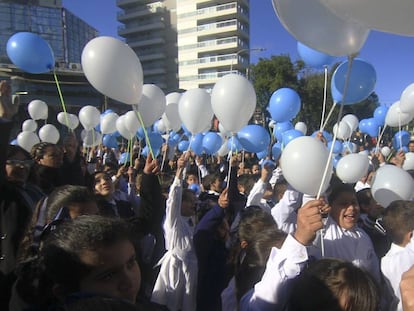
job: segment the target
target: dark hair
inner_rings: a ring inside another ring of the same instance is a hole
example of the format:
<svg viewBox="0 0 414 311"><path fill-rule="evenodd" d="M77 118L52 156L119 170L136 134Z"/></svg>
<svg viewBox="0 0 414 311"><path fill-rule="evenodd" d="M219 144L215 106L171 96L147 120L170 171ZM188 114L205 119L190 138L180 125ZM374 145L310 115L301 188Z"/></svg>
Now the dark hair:
<svg viewBox="0 0 414 311"><path fill-rule="evenodd" d="M118 299L96 296L98 297L81 298L76 301L71 303L64 306L64 311L88 311L92 310L107 311L138 311L142 309L133 304L122 299Z"/></svg>
<svg viewBox="0 0 414 311"><path fill-rule="evenodd" d="M355 194L355 191L353 185L349 184L339 183L335 183L332 187L332 188L328 196L328 203L330 204L337 199L338 196L343 193L351 193Z"/></svg>
<svg viewBox="0 0 414 311"><path fill-rule="evenodd" d="M355 266L351 263L338 259L321 259L310 264L297 278L292 281L291 295L289 299L289 311L311 311L315 310L322 311L375 311L379 309L379 305L380 299L378 286L372 276L367 272ZM345 298L345 306L340 306L340 300Z"/></svg>
<svg viewBox="0 0 414 311"><path fill-rule="evenodd" d="M243 174L237 177L237 184L240 185L242 185L245 189L245 193L248 195L253 187L255 183L257 180L256 175L248 174Z"/></svg>
<svg viewBox="0 0 414 311"><path fill-rule="evenodd" d="M62 223L56 230L52 232L44 242L40 251L40 255L45 267L45 274L55 283L61 284L70 292L78 291L79 287L79 282L91 271L92 267L82 262L81 257L85 251L95 251L103 247L110 246L119 241L126 240L131 241L131 228L124 220L94 215L83 215L73 220Z"/></svg>
<svg viewBox="0 0 414 311"><path fill-rule="evenodd" d="M372 196L371 189L369 188L364 188L366 189L362 189L357 192L356 191L356 195L359 205L369 205L372 198L373 198Z"/></svg>
<svg viewBox="0 0 414 311"><path fill-rule="evenodd" d="M23 261L29 257L35 255L38 249L38 241L34 244L35 234L39 239L44 226L51 222L59 210L63 207L70 209L70 206L75 203L86 203L95 201L93 194L85 187L81 186L67 185L65 186L57 187L48 197L43 199L37 204L32 216L32 218L26 230L26 232L19 249L19 256L18 254L19 261Z"/></svg>
<svg viewBox="0 0 414 311"><path fill-rule="evenodd" d="M287 235L285 232L278 230L276 226L270 226L264 227L258 232L255 232L254 237L246 247L242 249L239 255L239 260L235 267L235 278L237 299L239 302L243 295L251 289L261 278L265 270L266 266L272 247L281 247Z"/></svg>
<svg viewBox="0 0 414 311"><path fill-rule="evenodd" d="M7 149L7 153L6 158L8 159L19 153L23 154L28 160L32 158L31 157L30 153L26 151L26 150L21 147L17 145L8 145Z"/></svg>
<svg viewBox="0 0 414 311"><path fill-rule="evenodd" d="M202 180L202 184L205 191L210 190L210 187L213 182L217 179L220 179L221 181L221 177L220 174L216 173L211 173L213 174L209 174L203 178L205 179Z"/></svg>
<svg viewBox="0 0 414 311"><path fill-rule="evenodd" d="M54 148L58 146L56 145L51 143L45 142L41 142L39 143L34 145L31 150L30 154L32 159L35 160L39 160L43 158L46 152L46 150L48 147L52 147Z"/></svg>
<svg viewBox="0 0 414 311"><path fill-rule="evenodd" d="M397 200L392 202L385 210L383 218L383 224L387 234L391 239L394 244L401 245L404 239L404 235L409 232L414 230L414 202L410 201L401 200Z"/></svg>

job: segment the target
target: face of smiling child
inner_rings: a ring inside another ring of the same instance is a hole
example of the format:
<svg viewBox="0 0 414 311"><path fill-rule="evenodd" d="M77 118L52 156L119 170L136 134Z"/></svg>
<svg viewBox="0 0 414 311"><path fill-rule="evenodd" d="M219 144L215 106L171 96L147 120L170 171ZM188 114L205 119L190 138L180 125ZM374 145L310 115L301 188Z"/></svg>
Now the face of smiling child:
<svg viewBox="0 0 414 311"><path fill-rule="evenodd" d="M350 192L341 192L332 203L330 203L331 208L330 215L341 228L349 230L353 228L357 223L360 214L360 210L357 199L354 193Z"/></svg>

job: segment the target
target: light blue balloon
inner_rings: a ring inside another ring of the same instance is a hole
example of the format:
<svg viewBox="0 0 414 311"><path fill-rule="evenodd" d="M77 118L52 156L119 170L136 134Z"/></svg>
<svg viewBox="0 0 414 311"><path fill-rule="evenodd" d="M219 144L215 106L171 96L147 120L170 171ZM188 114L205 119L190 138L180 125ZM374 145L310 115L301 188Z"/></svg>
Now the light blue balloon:
<svg viewBox="0 0 414 311"><path fill-rule="evenodd" d="M49 44L40 36L36 34L28 32L18 32L9 38L7 45L7 54L11 61L19 68L27 72L35 74L43 73L51 71L54 67L55 61L53 52Z"/></svg>
<svg viewBox="0 0 414 311"><path fill-rule="evenodd" d="M376 82L376 73L375 69L372 65L361 59L357 58L353 60L348 83L347 93L344 100L342 100L344 88L347 79L348 65L348 61L343 62L338 66L333 75L331 81L331 90L332 96L335 102L340 103L343 101L344 105L349 105L363 101L374 91Z"/></svg>
<svg viewBox="0 0 414 311"><path fill-rule="evenodd" d="M342 156L338 154L332 157L333 166L336 170L337 165L339 161L342 157Z"/></svg>
<svg viewBox="0 0 414 311"><path fill-rule="evenodd" d="M130 154L129 152L125 152L121 154L119 160L118 159L118 164L124 164L129 162L130 158Z"/></svg>
<svg viewBox="0 0 414 311"><path fill-rule="evenodd" d="M188 150L189 142L188 140L183 140L179 142L178 145L178 149L180 152L184 152Z"/></svg>
<svg viewBox="0 0 414 311"><path fill-rule="evenodd" d="M251 152L259 152L263 150L269 146L270 142L270 137L268 131L264 127L257 125L246 125L236 134L244 150Z"/></svg>
<svg viewBox="0 0 414 311"><path fill-rule="evenodd" d="M301 100L297 92L290 88L280 88L273 93L269 101L268 110L270 112L272 120L279 122L284 122L292 120L296 116L300 110L301 106Z"/></svg>
<svg viewBox="0 0 414 311"><path fill-rule="evenodd" d="M260 160L261 160L267 157L268 153L268 149L266 147L266 149L261 151L257 153L256 154L257 158Z"/></svg>
<svg viewBox="0 0 414 311"><path fill-rule="evenodd" d="M272 147L272 158L275 162L276 161L280 158L282 151L282 143L280 142L276 142Z"/></svg>
<svg viewBox="0 0 414 311"><path fill-rule="evenodd" d="M305 45L300 42L297 42L297 47L298 53L301 58L305 63L307 65L311 67L318 68L320 68L324 66L328 66L333 62L335 58L331 56L318 51L311 48Z"/></svg>
<svg viewBox="0 0 414 311"><path fill-rule="evenodd" d="M233 136L229 138L227 143L228 149L232 152L240 152L243 148L239 140L236 136Z"/></svg>
<svg viewBox="0 0 414 311"><path fill-rule="evenodd" d="M159 150L164 142L163 138L162 138L161 134L151 132L153 133L148 133L149 143L150 141L151 147L154 153Z"/></svg>
<svg viewBox="0 0 414 311"><path fill-rule="evenodd" d="M343 152L347 151L351 153L357 152L356 151L357 148L356 144L355 144L351 142L343 142Z"/></svg>
<svg viewBox="0 0 414 311"><path fill-rule="evenodd" d="M17 139L13 139L10 143L10 145L18 145Z"/></svg>
<svg viewBox="0 0 414 311"><path fill-rule="evenodd" d="M362 119L359 121L359 125L358 127L360 132L363 133L367 133L367 127L368 119Z"/></svg>
<svg viewBox="0 0 414 311"><path fill-rule="evenodd" d="M211 155L215 154L220 148L222 144L222 138L217 133L213 132L208 132L204 135L202 143L203 148L206 153L206 154Z"/></svg>
<svg viewBox="0 0 414 311"><path fill-rule="evenodd" d="M204 135L202 133L198 133L198 134L192 136L191 139L191 150L193 150L196 155L202 155L203 151L204 151L203 146L203 139Z"/></svg>
<svg viewBox="0 0 414 311"><path fill-rule="evenodd" d="M282 136L285 131L289 130L294 128L293 124L289 121L285 122L282 122L278 123L274 126L273 133L274 137L276 137L277 141L281 142L282 140Z"/></svg>
<svg viewBox="0 0 414 311"><path fill-rule="evenodd" d="M303 132L300 131L295 129L290 129L292 130L285 131L282 136L282 139L283 147L286 147L290 142L299 137L304 136Z"/></svg>
<svg viewBox="0 0 414 311"><path fill-rule="evenodd" d="M409 132L405 131L399 131L395 133L393 139L393 143L394 149L400 149L404 146L406 146L409 144L411 136ZM395 141L395 146L394 143L394 139Z"/></svg>
<svg viewBox="0 0 414 311"><path fill-rule="evenodd" d="M103 137L102 141L103 145L109 148L118 148L118 144L117 140L115 136L111 134L105 134Z"/></svg>
<svg viewBox="0 0 414 311"><path fill-rule="evenodd" d="M374 118L377 122L379 126L383 126L385 124L385 120L388 110L387 106L381 105L377 107L374 112Z"/></svg>
<svg viewBox="0 0 414 311"><path fill-rule="evenodd" d="M188 189L192 190L193 191L195 195L199 195L201 192L201 188L199 184L194 184L196 183L189 185Z"/></svg>
<svg viewBox="0 0 414 311"><path fill-rule="evenodd" d="M342 153L343 148L343 144L340 141L336 140L334 144L333 151L334 154L338 154ZM327 145L329 151L331 149L332 145L332 141L329 141Z"/></svg>
<svg viewBox="0 0 414 311"><path fill-rule="evenodd" d="M367 119L366 120L365 133L371 136L372 137L377 137L379 134L379 125L374 118L369 118Z"/></svg>

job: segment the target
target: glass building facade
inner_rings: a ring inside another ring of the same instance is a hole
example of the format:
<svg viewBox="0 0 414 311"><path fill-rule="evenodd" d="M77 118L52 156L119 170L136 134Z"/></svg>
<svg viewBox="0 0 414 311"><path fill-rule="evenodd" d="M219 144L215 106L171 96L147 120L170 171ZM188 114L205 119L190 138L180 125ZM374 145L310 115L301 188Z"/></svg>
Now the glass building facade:
<svg viewBox="0 0 414 311"><path fill-rule="evenodd" d="M41 2L31 1L0 1L0 63L10 63L6 51L7 41L14 33L27 31L35 33L41 36L49 43L54 53L56 62L73 63L80 63L82 50L86 43L98 35L98 31L61 6L60 2L56 1L45 1Z"/></svg>

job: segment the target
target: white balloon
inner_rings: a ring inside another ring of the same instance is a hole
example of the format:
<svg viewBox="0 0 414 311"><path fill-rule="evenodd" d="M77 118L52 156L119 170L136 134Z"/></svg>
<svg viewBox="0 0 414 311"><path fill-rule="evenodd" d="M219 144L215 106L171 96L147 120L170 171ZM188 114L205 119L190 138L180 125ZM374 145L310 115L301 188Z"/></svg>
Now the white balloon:
<svg viewBox="0 0 414 311"><path fill-rule="evenodd" d="M268 127L271 129L273 129L276 124L276 121L272 120L270 120L268 124Z"/></svg>
<svg viewBox="0 0 414 311"><path fill-rule="evenodd" d="M145 127L151 126L154 122L160 118L165 111L166 103L166 97L163 91L157 86L153 84L144 84L143 87L141 100L138 106L138 110L140 114Z"/></svg>
<svg viewBox="0 0 414 311"><path fill-rule="evenodd" d="M412 152L409 152L405 153L405 159L403 163L403 169L407 171L408 170L414 170L414 153Z"/></svg>
<svg viewBox="0 0 414 311"><path fill-rule="evenodd" d="M79 120L77 116L76 115L63 112L59 112L61 113L58 113L57 118L58 122L63 125L68 127L70 129L74 130L79 124Z"/></svg>
<svg viewBox="0 0 414 311"><path fill-rule="evenodd" d="M300 131L301 132L305 135L306 135L307 131L307 125L303 122L297 122L295 125L295 129Z"/></svg>
<svg viewBox="0 0 414 311"><path fill-rule="evenodd" d="M349 126L351 128L351 132L353 132L358 128L359 124L359 120L355 115L351 114L346 114L342 119L342 121L346 122Z"/></svg>
<svg viewBox="0 0 414 311"><path fill-rule="evenodd" d="M227 131L221 123L219 123L218 126L218 128L220 132L221 133L226 137L231 137L231 132Z"/></svg>
<svg viewBox="0 0 414 311"><path fill-rule="evenodd" d="M81 108L78 115L79 116L79 120L82 125L86 130L90 130L97 126L100 122L100 113L98 109L96 107L88 105Z"/></svg>
<svg viewBox="0 0 414 311"><path fill-rule="evenodd" d="M119 115L113 112L112 112L105 114L101 119L101 124L100 126L102 134L107 134L114 133L116 130L116 122L119 117Z"/></svg>
<svg viewBox="0 0 414 311"><path fill-rule="evenodd" d="M128 111L125 115L124 121L125 119L125 124L124 124L127 130L131 133L136 133L140 127L140 123L136 112L134 111Z"/></svg>
<svg viewBox="0 0 414 311"><path fill-rule="evenodd" d="M161 119L159 120L155 123L157 128L156 130L160 133L164 133L168 130L167 129L165 125L163 120Z"/></svg>
<svg viewBox="0 0 414 311"><path fill-rule="evenodd" d="M38 137L35 133L31 132L22 132L18 134L17 139L17 144L28 152L30 152L32 148L35 144L39 143L40 141Z"/></svg>
<svg viewBox="0 0 414 311"><path fill-rule="evenodd" d="M37 122L32 119L28 119L24 121L22 125L22 129L23 133L25 131L34 132L37 128Z"/></svg>
<svg viewBox="0 0 414 311"><path fill-rule="evenodd" d="M401 168L393 165L384 165L377 170L374 176L371 187L371 191L374 199L384 207L388 207L390 203L396 200L411 200L413 196L414 186L414 181L410 174Z"/></svg>
<svg viewBox="0 0 414 311"><path fill-rule="evenodd" d="M162 116L162 119L164 124L168 130L178 131L181 127L181 121L178 110L178 103L172 103L174 102L168 103L167 101L165 112Z"/></svg>
<svg viewBox="0 0 414 311"><path fill-rule="evenodd" d="M187 129L190 133L195 134L199 133L206 129L211 127L211 122L214 114L212 108L211 103L211 99L210 95L206 90L198 88L187 90L183 95L182 95L178 104L178 110L180 118Z"/></svg>
<svg viewBox="0 0 414 311"><path fill-rule="evenodd" d="M381 0L318 0L322 3L339 17L343 17L351 21L355 21L363 25L368 28L401 35L414 35L414 21L412 17L412 12L414 12L414 2L411 0L399 0L397 1Z"/></svg>
<svg viewBox="0 0 414 311"><path fill-rule="evenodd" d="M351 55L359 52L368 36L370 28L338 16L330 11L328 8L317 0L272 0L275 11L280 20L283 25L297 40L314 49L333 56L338 56Z"/></svg>
<svg viewBox="0 0 414 311"><path fill-rule="evenodd" d="M333 133L337 133L337 138L344 140L346 140L351 137L352 133L352 131L348 123L341 120L338 127L338 124L335 124L333 128Z"/></svg>
<svg viewBox="0 0 414 311"><path fill-rule="evenodd" d="M82 66L84 73L88 80L98 91L107 96L123 103L133 105L139 103L142 95L143 79L143 73L141 64L135 52L124 42L114 38L102 36L93 39L87 43L83 50L81 58Z"/></svg>
<svg viewBox="0 0 414 311"><path fill-rule="evenodd" d="M228 140L226 139L222 141L224 142L223 143L219 150L217 151L217 155L223 157L227 155L230 151L228 147Z"/></svg>
<svg viewBox="0 0 414 311"><path fill-rule="evenodd" d="M126 126L126 115L121 115L116 121L116 128L119 133L126 139L129 140L135 135L135 133L131 133Z"/></svg>
<svg viewBox="0 0 414 311"><path fill-rule="evenodd" d="M413 115L409 113L403 112L401 111L400 106L400 101L396 101L388 110L386 115L385 122L386 125L392 127L397 127L402 126L407 124L413 119Z"/></svg>
<svg viewBox="0 0 414 311"><path fill-rule="evenodd" d="M402 112L408 113L412 115L414 114L414 83L406 87L402 93L400 99L400 108Z"/></svg>
<svg viewBox="0 0 414 311"><path fill-rule="evenodd" d="M385 158L388 157L391 152L391 149L387 146L385 146L381 148L381 152L382 154Z"/></svg>
<svg viewBox="0 0 414 311"><path fill-rule="evenodd" d="M248 122L252 116L256 107L256 93L251 83L243 76L235 74L227 74L219 79L214 86L211 95L211 103L213 111L217 118L223 125L225 129L233 133L237 133L241 128L248 124Z"/></svg>
<svg viewBox="0 0 414 311"><path fill-rule="evenodd" d="M336 168L336 174L343 182L348 183L355 183L368 173L369 161L367 155L363 154L352 153L342 157L338 162Z"/></svg>
<svg viewBox="0 0 414 311"><path fill-rule="evenodd" d="M55 126L51 124L46 124L39 129L39 134L38 132L39 137L42 142L47 142L55 144L59 141L60 136L59 132Z"/></svg>
<svg viewBox="0 0 414 311"><path fill-rule="evenodd" d="M102 142L102 137L101 133L96 131L97 130L91 129L93 130L85 130L83 140L83 145L86 147L92 147L100 145Z"/></svg>
<svg viewBox="0 0 414 311"><path fill-rule="evenodd" d="M310 195L317 195L321 184L327 162L329 164L327 174L322 187L322 193L328 188L330 180L332 176L332 162L329 158L329 151L323 143L312 137L306 136L302 136L291 141L282 152L280 161L284 176L290 185L298 191Z"/></svg>
<svg viewBox="0 0 414 311"><path fill-rule="evenodd" d="M44 101L40 100L32 100L28 105L28 112L30 116L33 120L44 120L48 118L48 107L46 103Z"/></svg>

